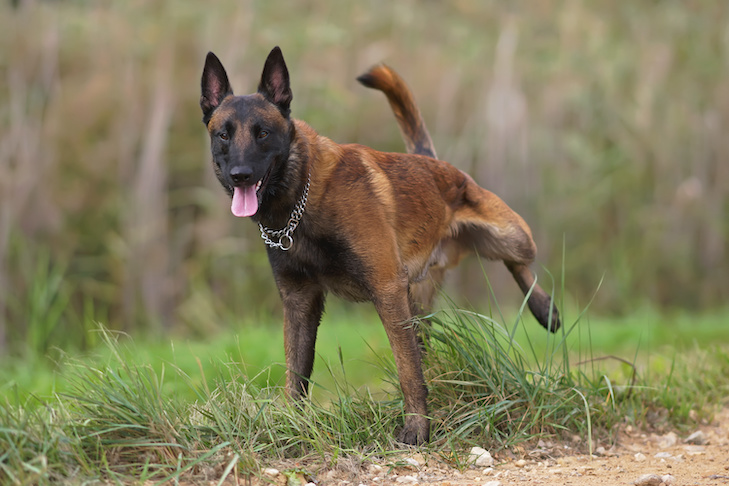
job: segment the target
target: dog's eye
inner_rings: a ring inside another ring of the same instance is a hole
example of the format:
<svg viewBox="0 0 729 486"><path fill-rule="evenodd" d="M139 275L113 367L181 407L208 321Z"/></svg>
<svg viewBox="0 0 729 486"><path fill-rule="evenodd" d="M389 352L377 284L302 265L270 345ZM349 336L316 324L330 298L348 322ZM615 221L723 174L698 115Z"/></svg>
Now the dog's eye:
<svg viewBox="0 0 729 486"><path fill-rule="evenodd" d="M227 132L222 132L218 135L221 140L225 141L229 140L229 136Z"/></svg>
<svg viewBox="0 0 729 486"><path fill-rule="evenodd" d="M258 139L261 140L262 140L268 137L269 133L269 132L265 130L261 130L258 134Z"/></svg>

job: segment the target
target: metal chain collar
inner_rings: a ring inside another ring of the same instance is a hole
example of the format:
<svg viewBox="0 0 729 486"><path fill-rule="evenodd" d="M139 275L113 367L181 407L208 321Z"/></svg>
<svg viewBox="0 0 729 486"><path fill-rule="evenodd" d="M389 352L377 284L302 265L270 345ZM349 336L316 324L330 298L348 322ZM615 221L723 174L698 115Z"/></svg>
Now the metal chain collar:
<svg viewBox="0 0 729 486"><path fill-rule="evenodd" d="M259 223L259 228L261 232L261 236L267 246L273 248L279 248L284 251L289 250L293 244L293 233L297 227L303 215L307 202L310 185L311 172L309 172L306 184L301 197L292 211L290 218L286 227L278 230L272 230Z"/></svg>

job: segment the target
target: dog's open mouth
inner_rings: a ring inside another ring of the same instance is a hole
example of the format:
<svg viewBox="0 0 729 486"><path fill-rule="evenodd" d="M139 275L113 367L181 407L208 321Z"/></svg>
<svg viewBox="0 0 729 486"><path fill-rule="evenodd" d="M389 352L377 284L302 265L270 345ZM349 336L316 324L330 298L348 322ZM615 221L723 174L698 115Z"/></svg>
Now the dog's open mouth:
<svg viewBox="0 0 729 486"><path fill-rule="evenodd" d="M231 208L233 215L240 217L249 217L255 215L258 210L260 202L261 194L268 181L273 169L273 164L258 182L250 186L244 187L238 186L234 186Z"/></svg>
<svg viewBox="0 0 729 486"><path fill-rule="evenodd" d="M238 217L248 217L253 216L257 212L259 204L258 197L258 192L262 185L263 180L262 180L251 186L243 187L236 186L234 189L231 207L231 210L234 215Z"/></svg>

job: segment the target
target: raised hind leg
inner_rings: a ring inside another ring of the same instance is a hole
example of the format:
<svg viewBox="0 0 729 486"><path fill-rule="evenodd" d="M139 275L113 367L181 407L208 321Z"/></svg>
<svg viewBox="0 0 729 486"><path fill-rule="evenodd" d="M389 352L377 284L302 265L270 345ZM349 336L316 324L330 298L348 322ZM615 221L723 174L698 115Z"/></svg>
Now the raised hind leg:
<svg viewBox="0 0 729 486"><path fill-rule="evenodd" d="M519 215L508 207L503 201L491 192L476 185L471 178L464 192L464 204L459 209L456 217L457 227L457 238L462 247L474 249L482 257L491 260L502 260L509 270L524 294L528 296L528 306L539 323L548 330L554 332L561 326L559 315L551 297L537 284L529 266L534 261L536 254L536 246L532 238L530 229Z"/></svg>

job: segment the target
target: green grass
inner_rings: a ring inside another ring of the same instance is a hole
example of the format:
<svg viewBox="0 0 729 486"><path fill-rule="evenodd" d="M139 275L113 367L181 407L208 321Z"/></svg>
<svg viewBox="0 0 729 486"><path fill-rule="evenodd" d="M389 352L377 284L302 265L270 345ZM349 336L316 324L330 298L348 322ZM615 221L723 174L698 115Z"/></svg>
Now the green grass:
<svg viewBox="0 0 729 486"><path fill-rule="evenodd" d="M103 345L92 358L63 358L55 394L15 395L6 391L0 415L0 477L13 484L95 480L138 483L177 480L219 480L221 476L257 474L264 465L291 467L295 462L313 471L346 462L396 461L400 447L392 437L402 422L402 403L397 387L391 355L376 323L336 325L339 316L330 316L330 333L321 333L313 399L297 406L284 399L279 388L281 365L241 364L251 359L251 349L274 361L282 342L275 331L242 329L239 342L225 337L202 344L187 342L150 346L107 331L96 331ZM575 356L617 353L623 343L597 340L611 328L590 322L592 343L576 355L588 319L567 321L564 329L547 339L531 318L507 321L456 308L449 308L432 316L425 364L430 390L430 408L433 419L431 444L426 449L461 467L469 445L478 444L496 452L548 437L578 434L586 444L608 443L620 422L659 428L683 426L710 416L729 394L729 352L724 348L694 345L665 357L658 354L636 368L605 360L575 361ZM662 333L644 339L660 349ZM640 358L647 352L626 348Z"/></svg>
<svg viewBox="0 0 729 486"><path fill-rule="evenodd" d="M136 363L146 363L159 373L164 366L173 366L192 376L213 380L225 375L227 366L237 366L242 374L260 386L282 384L284 371L282 323L273 321L261 324L231 323L226 330L207 337L171 337L166 339L152 336L119 336L119 353L126 360ZM729 318L729 311L715 311L703 314L677 313L667 315L648 309L641 309L624 318L613 318L585 316L564 343L576 362L603 356L618 356L635 363L645 370L658 369L663 371L676 353L689 353L729 341L729 331L724 324ZM313 381L318 384L317 391L330 390L333 385L327 362L353 386L367 385L378 389L383 375L373 364L377 356L389 353L389 345L385 332L374 311L368 306L343 305L334 301L321 326L317 344L317 359ZM46 357L29 351L20 358L0 358L0 397L21 401L31 394L47 397L53 393L68 391L68 355L54 348ZM515 327L514 341L521 343L530 342L533 347L544 350L555 337L544 332L530 315L524 315L526 323ZM108 361L111 357L108 348L102 346L83 353L68 351L76 361L92 364ZM165 382L165 391L189 399L194 398L188 386L172 376ZM89 342L98 342L99 331L90 330ZM504 316L513 324L518 312L512 311ZM344 361L343 368L338 365L340 353ZM538 357L530 357L530 362L536 362ZM197 374L202 364L202 375Z"/></svg>
<svg viewBox="0 0 729 486"><path fill-rule="evenodd" d="M210 337L173 337L166 339L149 335L136 338L121 333L116 336L118 357L133 363L147 363L158 373L165 367L173 367L181 370L199 382L205 379L213 381L227 374L229 367L236 367L242 375L247 377L259 386L283 384L284 369L283 340L281 323L271 322L264 325L231 324L230 329ZM333 309L324 317L317 343L317 365L312 380L323 390L331 389L333 385L331 376L326 367L327 362L338 368L338 373L346 375L348 382L357 385L377 385L379 372L372 364L376 355L389 352L389 345L384 329L373 312L366 312L363 306L344 308L333 305ZM94 365L116 359L107 346L99 346L83 353L54 349L46 356L29 352L19 357L0 359L0 396L22 401L31 394L47 397L56 392L68 391L69 359L73 358L73 362ZM186 384L172 375L164 384L164 390L186 399L193 399L194 395ZM90 330L94 340L99 341L100 330ZM345 359L342 367L338 365L340 353Z"/></svg>

